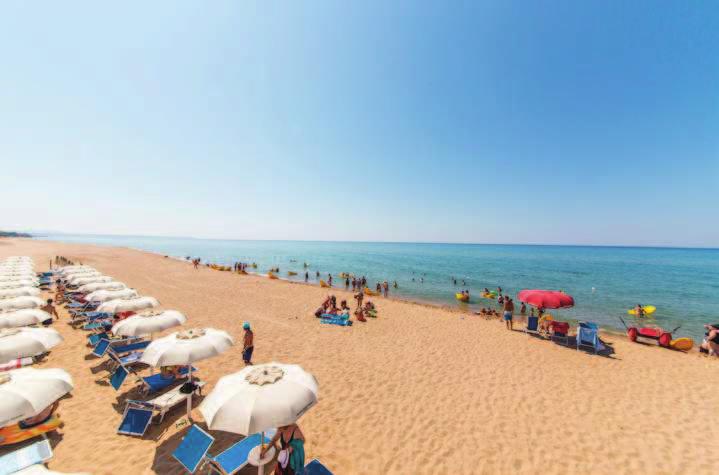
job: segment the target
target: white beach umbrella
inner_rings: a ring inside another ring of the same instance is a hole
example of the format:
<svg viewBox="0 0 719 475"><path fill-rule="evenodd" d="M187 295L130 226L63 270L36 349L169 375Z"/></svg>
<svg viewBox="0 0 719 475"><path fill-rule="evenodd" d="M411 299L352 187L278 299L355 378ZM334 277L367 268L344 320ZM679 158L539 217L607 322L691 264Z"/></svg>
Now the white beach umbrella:
<svg viewBox="0 0 719 475"><path fill-rule="evenodd" d="M0 282L11 282L21 280L27 280L35 282L39 282L35 274L31 273L29 274L7 275L0 275Z"/></svg>
<svg viewBox="0 0 719 475"><path fill-rule="evenodd" d="M13 328L39 324L44 321L52 318L50 314L40 309L23 309L4 313L0 313L0 329L5 328Z"/></svg>
<svg viewBox="0 0 719 475"><path fill-rule="evenodd" d="M22 273L34 273L34 268L31 266L0 266L0 274L7 275Z"/></svg>
<svg viewBox="0 0 719 475"><path fill-rule="evenodd" d="M187 320L185 315L175 310L167 310L159 313L146 313L134 315L115 324L112 329L112 334L120 336L133 336L150 335L161 332L172 327L183 325Z"/></svg>
<svg viewBox="0 0 719 475"><path fill-rule="evenodd" d="M4 298L24 296L37 296L40 294L40 290L34 287L18 287L20 288L8 289L0 289L0 298Z"/></svg>
<svg viewBox="0 0 719 475"><path fill-rule="evenodd" d="M87 284L94 283L103 283L112 282L114 278L107 276L95 276L91 277L84 277L75 279L67 282L71 285L79 287Z"/></svg>
<svg viewBox="0 0 719 475"><path fill-rule="evenodd" d="M92 269L80 269L82 270L73 271L66 273L61 274L61 277L67 280L74 279L72 278L89 277L99 275L103 275L99 271Z"/></svg>
<svg viewBox="0 0 719 475"><path fill-rule="evenodd" d="M3 299L0 300L0 312L5 312L15 310L30 308L38 308L43 306L45 302L41 299L37 297L31 296L25 296L21 297L18 297Z"/></svg>
<svg viewBox="0 0 719 475"><path fill-rule="evenodd" d="M87 284L80 286L77 290L80 292L88 294L100 290L121 290L127 288L125 284L121 282L114 281L110 282L106 282Z"/></svg>
<svg viewBox="0 0 719 475"><path fill-rule="evenodd" d="M104 277L104 275L96 271L86 273L78 274L73 274L69 276L66 276L65 281L73 286L75 281L82 279L98 277Z"/></svg>
<svg viewBox="0 0 719 475"><path fill-rule="evenodd" d="M77 273L82 273L88 271L95 271L95 269L89 266L68 266L66 267L60 268L57 272L62 275L67 276Z"/></svg>
<svg viewBox="0 0 719 475"><path fill-rule="evenodd" d="M59 472L52 470L47 469L44 465L36 464L14 473L13 475L90 475L90 472Z"/></svg>
<svg viewBox="0 0 719 475"><path fill-rule="evenodd" d="M47 328L40 328L24 327L22 328L8 328L0 330L0 362L6 362L17 358L32 357L46 352L64 340L56 330Z"/></svg>
<svg viewBox="0 0 719 475"><path fill-rule="evenodd" d="M65 371L61 369L47 369L22 368L0 373L0 428L37 415L74 388L71 376Z"/></svg>
<svg viewBox="0 0 719 475"><path fill-rule="evenodd" d="M203 401L199 408L207 424L209 429L225 431L247 435L294 423L308 410L317 403L318 391L318 384L314 376L297 365L273 363L249 366L236 373L220 378L213 390Z"/></svg>
<svg viewBox="0 0 719 475"><path fill-rule="evenodd" d="M109 313L113 314L121 312L134 311L158 307L159 303L156 298L146 296L130 299L119 299L107 301L100 305L97 309L98 312Z"/></svg>
<svg viewBox="0 0 719 475"><path fill-rule="evenodd" d="M88 294L84 297L86 301L99 302L105 302L110 300L123 299L130 299L137 298L138 294L136 290L132 289L124 289L120 290L98 290Z"/></svg>
<svg viewBox="0 0 719 475"><path fill-rule="evenodd" d="M160 338L150 343L142 354L141 361L146 364L154 367L184 365L188 366L187 378L189 382L192 377L192 369L191 365L195 362L217 356L231 347L234 343L233 339L227 332L211 328L204 329L192 329L173 333L165 337ZM187 401L187 417L191 420L192 394L190 394Z"/></svg>
<svg viewBox="0 0 719 475"><path fill-rule="evenodd" d="M37 286L39 282L31 280L24 279L26 280L4 281L0 281L0 289L8 289L13 288L30 287Z"/></svg>

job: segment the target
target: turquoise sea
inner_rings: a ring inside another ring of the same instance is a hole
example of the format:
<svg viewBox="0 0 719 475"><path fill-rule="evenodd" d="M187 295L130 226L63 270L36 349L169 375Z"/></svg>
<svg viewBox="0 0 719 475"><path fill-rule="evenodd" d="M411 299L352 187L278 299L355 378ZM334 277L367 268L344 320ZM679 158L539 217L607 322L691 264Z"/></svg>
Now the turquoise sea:
<svg viewBox="0 0 719 475"><path fill-rule="evenodd" d="M366 276L372 285L379 281L398 281L399 289L391 289L391 295L406 299L474 309L490 305L492 301L479 298L482 289L501 287L512 295L523 289L534 288L563 290L575 297L576 307L560 311L563 318L595 321L608 328L623 329L619 317L627 318L626 310L638 303L656 305L656 323L668 329L683 325L675 334L700 339L703 334L702 324L719 321L719 249L702 249L462 244L329 242L215 240L181 238L82 235L49 235L38 239L128 247L176 257L201 257L203 261L229 265L235 261L256 262L260 273L264 273L270 268L279 266L281 277L287 278L287 271L296 271L299 275L290 279L304 280L303 262L309 263L310 281L316 283L315 272L319 271L324 280L330 272L338 285L338 274L344 272ZM454 292L463 288L471 289L472 303L464 304L455 301ZM458 286L454 286L452 277L458 278Z"/></svg>

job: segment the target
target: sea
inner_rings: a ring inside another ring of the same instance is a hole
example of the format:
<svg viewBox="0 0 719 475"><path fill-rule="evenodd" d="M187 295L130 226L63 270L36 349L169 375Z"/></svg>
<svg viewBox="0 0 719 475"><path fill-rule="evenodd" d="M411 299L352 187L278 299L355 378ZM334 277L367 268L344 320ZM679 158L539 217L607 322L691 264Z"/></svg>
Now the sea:
<svg viewBox="0 0 719 475"><path fill-rule="evenodd" d="M281 278L303 282L305 269L310 273L310 284L317 284L316 272L325 280L332 273L335 286L340 284L340 272L366 277L372 289L377 282L389 281L391 296L407 300L457 307L469 311L497 305L496 301L481 298L482 289L502 287L504 293L514 296L522 289L546 289L561 290L573 296L576 305L572 308L559 310L559 319L592 321L610 330L623 330L622 318L629 325L633 319L626 311L638 303L657 306L651 322L673 332L675 336L688 336L700 341L704 333L703 324L719 322L719 249L529 245L349 242L272 241L226 240L156 237L57 234L42 236L37 239L133 248L181 259L199 257L205 262L229 265L237 261L257 264L257 269L249 270L265 275L269 269L279 267ZM472 296L469 304L455 300L455 292L468 288ZM297 272L297 276L289 276L288 271ZM398 288L391 287L396 280Z"/></svg>

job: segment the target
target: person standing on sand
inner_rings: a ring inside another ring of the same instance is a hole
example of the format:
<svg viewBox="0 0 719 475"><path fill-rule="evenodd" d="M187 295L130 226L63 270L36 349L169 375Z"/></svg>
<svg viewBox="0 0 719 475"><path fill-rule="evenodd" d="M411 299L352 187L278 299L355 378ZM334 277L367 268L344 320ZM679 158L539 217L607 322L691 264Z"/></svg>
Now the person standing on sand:
<svg viewBox="0 0 719 475"><path fill-rule="evenodd" d="M53 304L53 299L47 299L46 304L40 309L50 314L51 318L46 320L41 323L46 326L52 324L52 316L54 315L56 320L59 320L59 316Z"/></svg>
<svg viewBox="0 0 719 475"><path fill-rule="evenodd" d="M506 325L509 330L513 330L513 323L512 321L513 317L514 305L512 299L506 296L503 307L504 309L504 318Z"/></svg>
<svg viewBox="0 0 719 475"><path fill-rule="evenodd" d="M251 359L254 348L254 334L252 330L249 322L244 322L243 325L244 332L243 345L243 352L242 354L245 365L252 365Z"/></svg>
<svg viewBox="0 0 719 475"><path fill-rule="evenodd" d="M526 316L526 309L527 311L526 305L523 301L520 308L520 314L524 316L525 314Z"/></svg>
<svg viewBox="0 0 719 475"><path fill-rule="evenodd" d="M305 282L308 282L309 276L309 274L306 270L305 275Z"/></svg>
<svg viewBox="0 0 719 475"><path fill-rule="evenodd" d="M328 284L331 288L332 287L332 283L333 279L331 274L328 274Z"/></svg>
<svg viewBox="0 0 719 475"><path fill-rule="evenodd" d="M348 276L345 280L345 290L348 290L349 289L350 281Z"/></svg>
<svg viewBox="0 0 719 475"><path fill-rule="evenodd" d="M389 285L387 281L384 281L382 285L383 293L385 298L388 297L389 287Z"/></svg>
<svg viewBox="0 0 719 475"><path fill-rule="evenodd" d="M361 311L362 307L364 294L362 290L360 290L354 297L357 301L357 306L358 304L357 310L360 311Z"/></svg>

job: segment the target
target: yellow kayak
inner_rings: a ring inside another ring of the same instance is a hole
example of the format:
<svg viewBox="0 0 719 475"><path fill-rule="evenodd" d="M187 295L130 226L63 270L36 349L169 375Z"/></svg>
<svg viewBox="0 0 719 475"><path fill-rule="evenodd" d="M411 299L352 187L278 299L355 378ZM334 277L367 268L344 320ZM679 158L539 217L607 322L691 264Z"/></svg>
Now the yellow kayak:
<svg viewBox="0 0 719 475"><path fill-rule="evenodd" d="M274 273L270 272L269 271L268 276L271 279L278 279L278 278Z"/></svg>
<svg viewBox="0 0 719 475"><path fill-rule="evenodd" d="M289 271L286 273L290 276L296 276L297 274L298 273L293 271Z"/></svg>
<svg viewBox="0 0 719 475"><path fill-rule="evenodd" d="M61 426L62 422L57 415L53 415L51 418L44 422L33 427L25 429L20 428L19 424L15 424L1 428L0 429L0 446L8 445L18 443L54 430Z"/></svg>
<svg viewBox="0 0 719 475"><path fill-rule="evenodd" d="M320 287L324 288L328 288L330 287L324 280L320 280Z"/></svg>
<svg viewBox="0 0 719 475"><path fill-rule="evenodd" d="M463 302L467 302L470 300L470 296L466 294L460 293L456 293L455 296L456 299Z"/></svg>
<svg viewBox="0 0 719 475"><path fill-rule="evenodd" d="M643 307L644 313L645 315L649 315L653 314L656 310L656 307L652 305L648 305ZM635 309L631 309L626 312L630 315L632 315L636 316L636 311Z"/></svg>
<svg viewBox="0 0 719 475"><path fill-rule="evenodd" d="M670 345L671 348L680 351L687 351L691 350L694 345L693 339L689 338L680 338L671 340Z"/></svg>
<svg viewBox="0 0 719 475"><path fill-rule="evenodd" d="M370 290L368 287L365 287L364 290L364 294L370 296L378 296L379 294L378 292Z"/></svg>

